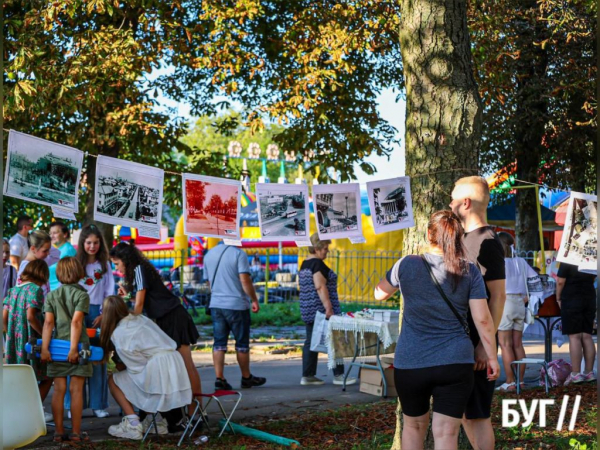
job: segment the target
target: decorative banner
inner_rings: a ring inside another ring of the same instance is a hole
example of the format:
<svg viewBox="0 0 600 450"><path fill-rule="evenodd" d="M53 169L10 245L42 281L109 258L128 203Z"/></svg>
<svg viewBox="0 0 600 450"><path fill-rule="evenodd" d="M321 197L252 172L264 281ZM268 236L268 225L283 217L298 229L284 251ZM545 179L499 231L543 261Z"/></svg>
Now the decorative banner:
<svg viewBox="0 0 600 450"><path fill-rule="evenodd" d="M558 251L557 261L566 263L578 266L579 270L590 273L597 273L597 196L593 195L575 192L571 192L560 247Z"/></svg>
<svg viewBox="0 0 600 450"><path fill-rule="evenodd" d="M78 212L78 192L84 153L78 149L55 143L22 133L10 129L8 141L8 152L3 193L8 196L52 207L56 206L74 213Z"/></svg>
<svg viewBox="0 0 600 450"><path fill-rule="evenodd" d="M240 181L207 176L203 176L184 173L182 177L183 181L184 230L186 235L222 238L237 240L241 239L239 225L240 209L242 186Z"/></svg>
<svg viewBox="0 0 600 450"><path fill-rule="evenodd" d="M149 237L160 238L160 231L162 212L164 176L164 170L133 162L99 155L97 159L94 210L94 220L106 223L137 228L139 235Z"/></svg>
<svg viewBox="0 0 600 450"><path fill-rule="evenodd" d="M351 183L347 184L339 184L313 185L313 204L318 234L321 239L336 239L362 236L362 229L360 197L360 188L358 183Z"/></svg>
<svg viewBox="0 0 600 450"><path fill-rule="evenodd" d="M260 232L262 241L309 241L309 217L308 185L257 183L256 187Z"/></svg>
<svg viewBox="0 0 600 450"><path fill-rule="evenodd" d="M398 230L414 226L414 221L409 177L400 177L391 179L369 182L367 182L367 191L370 210L375 234Z"/></svg>

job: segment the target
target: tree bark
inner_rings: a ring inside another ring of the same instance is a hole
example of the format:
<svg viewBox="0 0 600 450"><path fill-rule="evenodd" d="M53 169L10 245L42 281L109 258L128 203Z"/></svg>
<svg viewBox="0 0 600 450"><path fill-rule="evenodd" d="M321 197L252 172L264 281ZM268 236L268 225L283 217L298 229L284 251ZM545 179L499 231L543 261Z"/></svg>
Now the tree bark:
<svg viewBox="0 0 600 450"><path fill-rule="evenodd" d="M548 116L548 90L553 86L546 79L548 64L548 53L539 45L533 45L533 43L542 41L547 33L545 24L535 18L537 3L532 0L523 5L522 22L514 25L519 28L517 48L522 49L517 65L517 74L516 110L513 120L515 132L515 151L517 162L517 178L532 183L538 183L540 169L541 157L545 152L543 142ZM518 189L516 195L516 217L515 224L516 246L520 251L534 251L540 249L535 189Z"/></svg>
<svg viewBox="0 0 600 450"><path fill-rule="evenodd" d="M400 43L405 78L407 105L405 144L407 175L411 177L412 201L416 227L409 230L404 240L404 254L420 253L424 248L426 227L430 214L437 210L448 209L454 181L462 176L477 175L481 130L481 103L474 76L467 21L466 0L404 0L401 6ZM400 406L398 407L396 432L392 449L399 450L401 446Z"/></svg>

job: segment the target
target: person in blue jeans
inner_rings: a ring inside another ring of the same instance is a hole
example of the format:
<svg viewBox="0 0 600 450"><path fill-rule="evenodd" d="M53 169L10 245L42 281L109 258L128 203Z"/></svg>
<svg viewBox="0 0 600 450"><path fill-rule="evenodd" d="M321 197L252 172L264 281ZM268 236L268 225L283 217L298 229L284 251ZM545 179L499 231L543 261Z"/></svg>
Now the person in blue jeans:
<svg viewBox="0 0 600 450"><path fill-rule="evenodd" d="M76 257L85 269L85 275L79 284L85 288L90 298L90 305L89 312L85 317L85 328L99 328L102 319L101 310L104 299L114 293L115 283L109 258L108 249L102 234L96 225L92 224L83 228L79 238ZM106 364L93 364L93 376L87 380L88 389L84 389L84 397L88 396L83 406L91 408L98 418L108 417L108 393L107 370ZM70 410L70 394L65 395L65 409ZM89 342L93 345L99 346L99 338L94 338Z"/></svg>
<svg viewBox="0 0 600 450"><path fill-rule="evenodd" d="M213 361L216 375L215 390L232 390L231 386L224 377L224 368L225 356L229 334L233 333L236 342L235 346L238 364L241 370L241 388L249 388L264 385L267 379L261 377L257 377L251 374L250 367L249 337L250 331L250 308L254 314L259 312L259 306L258 299L251 278L248 257L241 249L227 245L217 245L206 254L204 258L205 277L209 283L211 291L210 309L213 322L214 343L213 348Z"/></svg>

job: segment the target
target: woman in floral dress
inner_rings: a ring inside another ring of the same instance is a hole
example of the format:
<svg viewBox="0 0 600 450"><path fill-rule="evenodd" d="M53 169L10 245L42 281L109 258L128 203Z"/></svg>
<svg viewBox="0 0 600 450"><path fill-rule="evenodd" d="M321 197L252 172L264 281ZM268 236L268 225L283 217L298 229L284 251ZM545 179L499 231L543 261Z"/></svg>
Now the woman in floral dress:
<svg viewBox="0 0 600 450"><path fill-rule="evenodd" d="M21 283L10 289L3 303L3 318L6 337L5 356L7 364L31 364L34 369L39 385L40 394L43 402L52 386L52 380L46 376L46 365L41 363L37 359L32 361L28 359L25 345L31 337L41 338L43 323L42 313L44 301L43 287L49 280L49 270L45 261L38 259L27 264L20 276Z"/></svg>

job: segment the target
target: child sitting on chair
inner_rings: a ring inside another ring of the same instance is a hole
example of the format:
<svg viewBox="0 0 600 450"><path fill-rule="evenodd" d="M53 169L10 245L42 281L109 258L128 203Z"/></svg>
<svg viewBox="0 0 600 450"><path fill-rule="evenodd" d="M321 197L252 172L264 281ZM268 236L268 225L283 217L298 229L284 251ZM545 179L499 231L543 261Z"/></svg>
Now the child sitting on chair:
<svg viewBox="0 0 600 450"><path fill-rule="evenodd" d="M101 345L104 351L105 361L110 357L110 353L114 350L125 365L125 369L110 376L108 380L110 392L126 414L120 424L109 427L108 433L113 436L137 440L141 440L146 427L150 426L150 415L143 425L134 410L134 405L142 411L149 413L155 413L159 411L168 411L189 405L192 400L191 386L183 358L176 348L176 343L159 328L157 324L145 316L131 314L122 298L118 296L109 296L104 300L102 322ZM166 432L164 421L159 429L159 434Z"/></svg>
<svg viewBox="0 0 600 450"><path fill-rule="evenodd" d="M67 440L75 442L90 440L86 433L81 433L81 422L83 403L83 388L85 379L92 376L92 364L79 365L78 344L89 344L89 338L83 324L85 315L88 314L90 302L89 295L79 282L85 275L84 269L79 261L73 257L65 257L57 263L56 274L61 286L48 294L44 305L45 319L43 330L41 360L49 363L47 371L49 376L54 378L54 391L52 401L52 408L55 424L54 442L61 442ZM67 362L54 362L49 351L53 331L55 331L54 339L70 341L70 349ZM71 403L72 432L68 436L64 432L63 420L64 410L63 403L66 391L67 376L71 377L70 385Z"/></svg>

